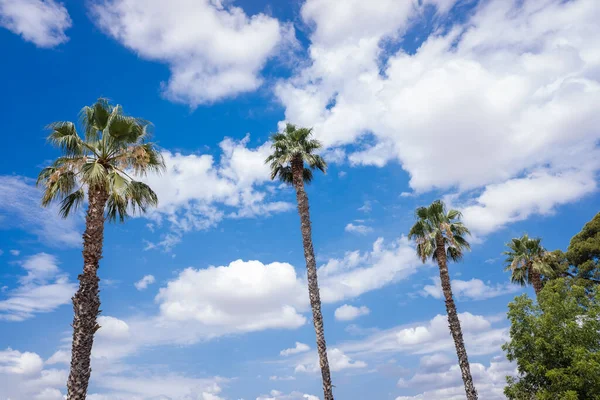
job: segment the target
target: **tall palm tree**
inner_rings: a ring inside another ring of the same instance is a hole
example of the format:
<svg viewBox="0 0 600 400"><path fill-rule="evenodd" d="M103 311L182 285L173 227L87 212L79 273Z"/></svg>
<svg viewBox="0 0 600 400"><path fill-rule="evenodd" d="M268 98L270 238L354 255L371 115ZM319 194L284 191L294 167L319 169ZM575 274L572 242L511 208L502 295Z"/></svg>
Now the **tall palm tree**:
<svg viewBox="0 0 600 400"><path fill-rule="evenodd" d="M531 238L525 233L521 238L514 238L506 245L509 249L502 254L507 255L505 271L511 271L511 281L524 286L528 284L532 285L537 297L542 289L544 284L542 278L544 276L548 277L553 275L553 270L550 260L551 254L546 251L541 244L541 238Z"/></svg>
<svg viewBox="0 0 600 400"><path fill-rule="evenodd" d="M85 400L91 371L90 360L94 334L100 327L97 323L100 303L98 270L102 252L105 219L110 221L123 220L132 212L144 212L148 206L157 206L157 196L148 185L131 178L130 174L143 175L149 171L159 172L164 169L164 163L161 155L153 144L148 141L148 121L124 115L120 105L112 106L106 99L99 99L93 106L83 108L80 114L84 136L80 137L73 122L56 122L48 126L51 131L48 141L62 150L63 155L55 160L53 164L40 172L37 183L44 188L42 205L47 206L55 200L60 201L60 215L65 218L82 204L87 194L88 205L85 231L83 235L83 271L78 277L80 287L72 299L74 312L71 366L67 385L67 400Z"/></svg>
<svg viewBox="0 0 600 400"><path fill-rule="evenodd" d="M324 400L333 400L332 385L326 347L319 289L318 283L316 262L313 248L308 198L304 186L313 180L313 170L317 169L325 173L327 165L323 158L314 152L322 147L320 142L312 138L312 129L298 128L291 124L287 124L283 133L278 133L272 136L272 143L273 152L265 161L271 166L271 179L278 178L285 183L293 185L296 191L297 203L300 219L307 273L309 295L312 312L323 383Z"/></svg>
<svg viewBox="0 0 600 400"><path fill-rule="evenodd" d="M444 295L450 330L454 341L466 393L467 400L476 400L478 396L473 381L460 323L453 297L448 269L447 260L457 261L461 260L465 250L470 250L470 246L464 236L471 234L460 220L462 214L456 210L446 211L445 204L440 200L436 200L428 207L419 207L416 211L417 220L409 232L409 238L416 240L416 251L424 263L429 258L438 263L442 289Z"/></svg>

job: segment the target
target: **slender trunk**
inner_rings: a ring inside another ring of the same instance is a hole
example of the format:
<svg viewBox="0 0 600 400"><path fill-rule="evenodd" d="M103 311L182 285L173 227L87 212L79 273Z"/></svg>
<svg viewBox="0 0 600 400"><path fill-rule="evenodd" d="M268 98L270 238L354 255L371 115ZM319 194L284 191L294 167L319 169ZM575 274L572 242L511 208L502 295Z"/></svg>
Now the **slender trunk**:
<svg viewBox="0 0 600 400"><path fill-rule="evenodd" d="M313 320L316 336L316 340L322 376L324 396L324 400L334 400L325 339L320 297L317 274L316 262L313 249L311 227L308 198L304 189L303 172L303 161L297 159L292 162L293 183L296 190L298 209L301 222L301 228L307 271L309 295L313 316Z"/></svg>
<svg viewBox="0 0 600 400"><path fill-rule="evenodd" d="M440 273L441 285L443 290L448 318L449 326L454 341L466 394L468 400L478 400L477 392L474 386L467 354L463 338L462 331L455 304L453 298L448 269L444 241L442 235L438 234L436 237L436 255Z"/></svg>
<svg viewBox="0 0 600 400"><path fill-rule="evenodd" d="M83 273L78 276L80 284L78 290L72 299L74 312L72 350L70 373L67 384L67 400L85 400L91 371L90 362L94 336L99 327L97 323L97 317L100 313L99 282L97 271L102 254L104 223L104 210L108 195L104 188L89 188L88 195L89 204L86 219L86 227L83 237L83 256L84 262Z"/></svg>
<svg viewBox="0 0 600 400"><path fill-rule="evenodd" d="M534 270L532 266L530 264L529 269L529 273L530 281L534 289L537 298L543 288L543 284L540 273Z"/></svg>

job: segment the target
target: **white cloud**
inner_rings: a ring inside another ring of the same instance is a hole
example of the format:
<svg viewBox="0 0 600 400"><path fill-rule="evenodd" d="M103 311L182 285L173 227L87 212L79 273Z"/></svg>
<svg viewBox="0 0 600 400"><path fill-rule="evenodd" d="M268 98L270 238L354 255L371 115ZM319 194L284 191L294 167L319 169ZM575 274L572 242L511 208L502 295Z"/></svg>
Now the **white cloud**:
<svg viewBox="0 0 600 400"><path fill-rule="evenodd" d="M306 344L299 342L295 342L295 347L282 350L280 353L281 356L287 356L301 353L306 352L310 350L310 346Z"/></svg>
<svg viewBox="0 0 600 400"><path fill-rule="evenodd" d="M350 321L355 319L361 316L368 315L370 312L369 308L365 306L357 307L352 306L347 304L344 304L335 310L334 315L336 320L341 321Z"/></svg>
<svg viewBox="0 0 600 400"><path fill-rule="evenodd" d="M171 232L165 235L160 243L149 243L147 248L161 247L169 249L179 242L183 233L195 230L203 230L213 227L224 218L250 218L288 211L295 206L291 203L269 199L268 192L257 188L270 180L270 172L264 161L271 151L269 142L255 148L248 148L249 136L239 141L226 138L220 144L222 155L217 163L212 155L204 154L199 155L163 152L167 170L163 175L149 175L145 180L157 193L159 200L158 209L152 210L148 216L159 224L164 220L170 225Z"/></svg>
<svg viewBox="0 0 600 400"><path fill-rule="evenodd" d="M19 286L5 293L7 298L0 301L0 320L21 321L31 318L38 313L45 313L53 311L60 306L69 303L70 299L76 290L76 284L69 281L68 276L58 268L58 261L54 256L44 253L40 253L29 257L20 264L28 274L19 278Z"/></svg>
<svg viewBox="0 0 600 400"><path fill-rule="evenodd" d="M331 371L336 372L348 369L357 369L366 368L367 364L363 361L352 359L341 350L335 347L328 349L327 353L329 364ZM320 372L320 366L318 358L315 353L303 358L296 366L294 371L297 373L315 373Z"/></svg>
<svg viewBox="0 0 600 400"><path fill-rule="evenodd" d="M54 0L0 0L0 25L14 33L20 35L24 40L34 43L37 47L48 48L53 47L65 42L69 39L64 32L73 25L68 12L63 4Z"/></svg>
<svg viewBox="0 0 600 400"><path fill-rule="evenodd" d="M409 389L414 392L416 390L426 390L422 393L414 396L399 396L395 400L423 400L427 399L452 400L464 399L465 394L460 371L456 361L450 363L445 358L443 364L435 365L433 370L430 365L424 365L422 358L418 372L408 380L400 379L398 383L398 387ZM480 397L492 400L502 400L506 398L503 392L506 382L506 375L515 375L516 371L515 365L510 363L503 358L498 357L491 360L488 367L480 363L471 363L471 372Z"/></svg>
<svg viewBox="0 0 600 400"><path fill-rule="evenodd" d="M20 251L18 250L13 250L15 249L11 250L10 249L10 254L14 256L18 256L20 255Z"/></svg>
<svg viewBox="0 0 600 400"><path fill-rule="evenodd" d="M192 320L217 331L221 330L226 333L233 332L247 332L273 328L296 328L306 323L306 318L297 312L297 308L304 304L306 296L304 288L298 279L292 265L284 263L273 263L265 265L258 261L247 261L237 260L226 266L197 270L190 268L183 271L176 280L169 282L165 288L160 289L157 299L160 305L161 315L168 320L179 321Z"/></svg>
<svg viewBox="0 0 600 400"><path fill-rule="evenodd" d="M145 275L141 280L137 281L134 285L138 291L146 290L148 286L154 283L155 283L155 277L152 275Z"/></svg>
<svg viewBox="0 0 600 400"><path fill-rule="evenodd" d="M270 376L269 379L271 381L292 381L297 379L293 376L277 376L273 375L275 376Z"/></svg>
<svg viewBox="0 0 600 400"><path fill-rule="evenodd" d="M477 233L485 233L534 214L546 214L559 205L575 201L596 189L596 174L600 167L596 144L600 136L600 115L596 112L600 97L600 53L593 38L600 35L600 11L595 0L560 1L556 0L493 0L480 3L465 24L437 30L412 55L400 50L390 51L386 44L402 36L409 22L418 23L422 9L417 2L373 1L366 6L355 1L333 3L322 0L308 0L302 7L302 18L315 27L310 36L309 63L291 78L278 83L275 92L285 107L286 120L305 126L313 126L317 137L330 149L344 148L351 164L382 166L397 159L410 176L410 187L418 193L434 189L456 191L463 199L466 219ZM455 1L432 1L438 8L439 25L446 24L445 15Z"/></svg>
<svg viewBox="0 0 600 400"><path fill-rule="evenodd" d="M475 199L472 203L463 207L464 221L475 233L486 234L504 226L508 223L524 220L534 214L547 215L553 213L557 206L575 201L596 190L596 173L592 170L585 171L568 171L563 173L555 174L545 171L533 173L523 178L515 178L499 184L488 185L480 196Z"/></svg>
<svg viewBox="0 0 600 400"><path fill-rule="evenodd" d="M38 354L30 352L22 352L9 348L5 350L0 350L0 398L5 399L12 399L61 400L63 397L59 389L62 389L67 379L67 370L43 369L44 363L42 359Z"/></svg>
<svg viewBox="0 0 600 400"><path fill-rule="evenodd" d="M289 394L285 394L282 392L277 390L273 390L267 395L262 395L256 398L256 400L320 400L317 396L306 394L299 392L293 392Z"/></svg>
<svg viewBox="0 0 600 400"><path fill-rule="evenodd" d="M455 355L454 343L449 333L447 315L437 315L429 321L400 326L372 334L365 338L340 344L338 347L351 356L358 356L363 357L381 354L389 355L395 353L418 354L430 354L444 352ZM466 312L459 315L467 349L469 356L473 356L496 353L508 339L508 333L506 328L493 326L496 320Z"/></svg>
<svg viewBox="0 0 600 400"><path fill-rule="evenodd" d="M187 268L161 288L155 300L158 306L158 312L150 315L138 315L122 319L122 324L114 325L125 327L128 334L118 337L106 337L107 329L99 329L93 351L95 358L118 359L147 347L170 344L188 345L222 336L272 329L295 329L305 324L310 311L305 276L299 276L291 264L276 262L264 264L259 261L236 260L227 265L203 269ZM401 239L386 246L381 239L377 241L372 252L361 254L357 252L347 253L343 259L330 261L319 269L322 299L323 303L331 303L356 296L406 278L416 270L416 265L421 265L417 259L413 265L407 265L413 258L414 250L405 239ZM297 350L302 350L305 346L299 343Z"/></svg>
<svg viewBox="0 0 600 400"><path fill-rule="evenodd" d="M385 244L382 238L377 239L373 245L372 251L361 254L357 251L349 252L341 259L331 259L324 265L319 268L319 279L321 298L324 302L330 303L355 297L372 290L378 289L406 278L414 273L422 264L416 255L415 250L406 238L403 237L389 244Z"/></svg>
<svg viewBox="0 0 600 400"><path fill-rule="evenodd" d="M509 294L514 293L520 290L519 286L508 283L491 286L478 279L474 278L468 281L456 279L451 281L452 290L455 297L459 299L482 300ZM439 277L432 277L434 285L425 285L420 294L425 297L430 296L439 299L443 298L443 293L441 287L441 282Z"/></svg>
<svg viewBox="0 0 600 400"><path fill-rule="evenodd" d="M365 235L369 233L373 232L373 228L370 227L362 224L358 224L348 223L345 228L346 233L347 232L354 233L362 235Z"/></svg>
<svg viewBox="0 0 600 400"><path fill-rule="evenodd" d="M368 200L364 202L364 203L362 206L358 208L358 211L361 211L365 213L370 213L372 210L372 202Z"/></svg>
<svg viewBox="0 0 600 400"><path fill-rule="evenodd" d="M222 390L220 384L225 379L217 378L195 378L168 372L156 374L146 371L142 373L135 373L136 366L126 366L126 374L102 373L93 378L94 383L105 391L98 393L88 395L89 400L124 400L128 399L143 400L163 399L180 400L194 399L203 400L225 400L219 396Z"/></svg>
<svg viewBox="0 0 600 400"><path fill-rule="evenodd" d="M37 236L39 240L47 244L58 247L68 246L73 248L82 244L81 233L78 227L78 220L73 216L67 219L63 219L58 215L59 208L56 204L46 208L41 208L41 192L35 188L34 183L26 178L14 176L0 176L0 186L2 190L0 194L0 209L4 213L0 217L0 223L9 228L18 228Z"/></svg>
<svg viewBox="0 0 600 400"><path fill-rule="evenodd" d="M293 39L293 27L282 24L276 19L263 14L248 16L243 9L228 2L205 0L192 1L176 0L167 4L159 0L100 0L92 5L91 10L97 24L109 35L145 59L154 60L167 64L171 72L169 81L163 84L165 96L171 100L196 106L257 89L263 83L259 74L265 64L282 43Z"/></svg>

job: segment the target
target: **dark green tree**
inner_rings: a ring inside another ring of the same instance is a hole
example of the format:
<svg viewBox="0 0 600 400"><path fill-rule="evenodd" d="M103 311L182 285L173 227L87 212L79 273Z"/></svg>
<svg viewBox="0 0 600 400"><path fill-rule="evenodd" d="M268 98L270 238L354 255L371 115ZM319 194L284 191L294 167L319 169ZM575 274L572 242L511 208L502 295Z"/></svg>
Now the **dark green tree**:
<svg viewBox="0 0 600 400"><path fill-rule="evenodd" d="M508 318L511 320L510 341L503 346L509 360L517 363L518 377L507 377L506 396L512 400L577 400L600 399L600 291L595 287L591 296L584 286L576 285L574 279L557 278L548 281L539 294L537 304L524 294L509 304Z"/></svg>

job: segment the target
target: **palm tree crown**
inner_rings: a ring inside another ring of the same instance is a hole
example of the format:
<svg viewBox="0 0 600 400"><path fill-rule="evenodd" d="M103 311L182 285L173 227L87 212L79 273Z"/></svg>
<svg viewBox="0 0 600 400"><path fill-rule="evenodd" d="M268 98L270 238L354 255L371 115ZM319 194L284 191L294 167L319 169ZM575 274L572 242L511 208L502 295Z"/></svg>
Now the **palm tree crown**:
<svg viewBox="0 0 600 400"><path fill-rule="evenodd" d="M62 150L64 154L51 165L40 172L37 183L43 186L44 190L42 205L46 206L56 199L61 202L60 214L65 218L82 203L85 197L84 187L100 188L108 194L106 206L106 217L113 221L118 218L122 221L132 212L140 211L144 212L148 206L155 206L159 199L149 186L132 178L129 174L144 175L149 171L160 172L165 168L163 158L153 143L147 143L149 122L141 119L124 115L121 105L112 106L106 99L99 99L94 105L85 107L81 110L80 119L84 134L83 139L78 133L74 123L70 122L54 122L47 127L52 130L48 138L49 142Z"/></svg>
<svg viewBox="0 0 600 400"><path fill-rule="evenodd" d="M550 255L541 244L541 238L531 238L525 233L521 238L513 238L506 246L510 249L502 253L507 256L505 262L506 264L505 271L511 271L511 281L522 286L529 284L534 284L532 277L543 275L548 276L552 275L553 271L548 258Z"/></svg>
<svg viewBox="0 0 600 400"><path fill-rule="evenodd" d="M437 249L436 240L439 236L443 239L448 259L455 261L459 261L463 256L465 250L470 250L470 245L464 237L470 234L469 230L463 223L459 221L462 216L459 210L453 210L447 211L444 203L440 200L436 200L430 206L417 208L416 213L417 221L411 229L409 233L409 238L415 240L417 244L416 250L423 263L430 257L437 262L436 247Z"/></svg>
<svg viewBox="0 0 600 400"><path fill-rule="evenodd" d="M317 169L325 173L328 165L322 157L313 153L323 147L319 140L311 138L313 133L312 128L297 128L292 124L287 123L284 132L272 135L273 147L274 151L265 161L271 165L271 179L278 177L282 181L289 184L293 184L293 167L298 166L303 168L303 179L305 183L310 183L313 178L313 174L312 170ZM305 163L309 166L304 168Z"/></svg>

